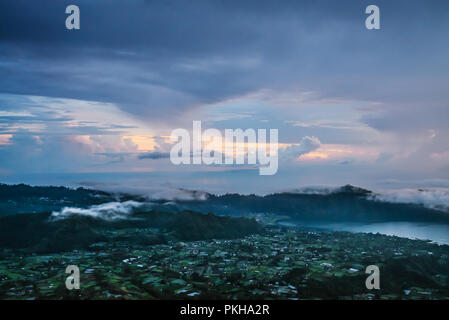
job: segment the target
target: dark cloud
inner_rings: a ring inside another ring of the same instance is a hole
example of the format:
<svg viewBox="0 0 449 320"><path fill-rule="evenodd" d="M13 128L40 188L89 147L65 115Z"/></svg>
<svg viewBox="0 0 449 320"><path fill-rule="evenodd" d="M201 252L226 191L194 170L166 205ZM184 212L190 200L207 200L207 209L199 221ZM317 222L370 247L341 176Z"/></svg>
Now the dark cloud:
<svg viewBox="0 0 449 320"><path fill-rule="evenodd" d="M150 159L154 160L161 159L165 159L170 158L170 153L156 151L154 152L149 152L142 154L141 154L137 157L140 159Z"/></svg>
<svg viewBox="0 0 449 320"><path fill-rule="evenodd" d="M441 100L448 99L445 83L447 79L447 63L447 44L443 40L448 31L449 2L445 1L419 1L412 4L408 1L378 1L382 16L382 30L368 32L364 27L364 9L370 1L206 1L183 2L173 1L64 1L43 0L37 1L7 0L0 3L0 28L2 45L0 51L0 85L2 92L72 98L97 101L113 102L127 112L148 119L177 119L184 111L206 103L212 103L265 88L313 91L324 97L395 101L401 100L423 101L430 96L439 96ZM65 6L76 3L81 8L81 29L76 31L65 30Z"/></svg>

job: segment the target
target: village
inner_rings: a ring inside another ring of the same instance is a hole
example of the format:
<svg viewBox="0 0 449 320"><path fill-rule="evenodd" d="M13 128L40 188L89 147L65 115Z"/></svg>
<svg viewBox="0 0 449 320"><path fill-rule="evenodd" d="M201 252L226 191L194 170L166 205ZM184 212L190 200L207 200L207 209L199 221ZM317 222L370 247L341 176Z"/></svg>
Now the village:
<svg viewBox="0 0 449 320"><path fill-rule="evenodd" d="M182 242L178 241L148 246L126 242L102 242L91 245L90 250L77 250L63 253L43 255L22 255L4 250L0 262L0 298L5 299L231 299L367 299L418 299L449 298L448 279L448 268L449 246L432 244L427 241L413 240L376 234L356 234L344 232L318 232L276 227L263 234L250 235L241 239ZM381 290L368 290L365 286L365 267L372 264L379 264L381 272ZM64 269L68 265L76 265L81 269L80 290L66 290ZM418 274L424 267L428 277Z"/></svg>

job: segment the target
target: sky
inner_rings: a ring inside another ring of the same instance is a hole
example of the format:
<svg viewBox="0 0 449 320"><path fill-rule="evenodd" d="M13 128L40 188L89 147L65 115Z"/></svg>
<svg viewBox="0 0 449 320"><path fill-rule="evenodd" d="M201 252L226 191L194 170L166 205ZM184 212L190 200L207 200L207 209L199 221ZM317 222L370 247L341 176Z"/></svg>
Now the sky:
<svg viewBox="0 0 449 320"><path fill-rule="evenodd" d="M330 186L353 184L369 188L402 188L449 187L449 7L449 1L355 0L326 1L212 0L179 1L117 0L78 1L74 0L2 0L0 4L0 182L17 183L113 186L118 189L140 188L152 191L163 188L187 188L215 192L260 193L313 185ZM192 165L174 166L167 156L173 144L170 140L171 131L179 127L191 130L194 119L201 121L204 129L278 129L281 155L278 172L272 176L260 176L256 167L247 165L220 166ZM380 8L380 30L367 30L365 8L373 3ZM67 30L65 7L72 4L80 7L80 30Z"/></svg>

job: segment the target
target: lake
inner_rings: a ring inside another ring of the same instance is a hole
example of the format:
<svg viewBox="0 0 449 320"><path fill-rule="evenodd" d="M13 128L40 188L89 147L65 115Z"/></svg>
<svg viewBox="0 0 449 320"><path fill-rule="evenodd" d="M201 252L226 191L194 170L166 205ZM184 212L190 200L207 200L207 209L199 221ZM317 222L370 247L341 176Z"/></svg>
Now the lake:
<svg viewBox="0 0 449 320"><path fill-rule="evenodd" d="M355 232L372 233L378 233L387 235L391 235L413 239L429 240L441 244L449 244L449 224L422 223L418 222L394 222L372 223L365 224L361 223L342 223L308 222L294 221L290 220L288 221L280 222L280 224L288 226L293 226L313 228L318 228L327 230Z"/></svg>

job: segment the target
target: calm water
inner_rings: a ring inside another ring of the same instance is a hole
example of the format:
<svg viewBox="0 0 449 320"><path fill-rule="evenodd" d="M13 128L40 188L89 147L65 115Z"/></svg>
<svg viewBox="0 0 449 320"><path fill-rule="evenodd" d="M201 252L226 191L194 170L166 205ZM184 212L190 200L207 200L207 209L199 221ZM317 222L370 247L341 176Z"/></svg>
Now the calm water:
<svg viewBox="0 0 449 320"><path fill-rule="evenodd" d="M410 222L391 222L367 224L351 223L306 223L289 221L281 224L288 225L295 225L305 227L321 228L329 230L355 232L374 233L378 233L414 239L430 240L442 244L449 244L449 224L418 223Z"/></svg>

